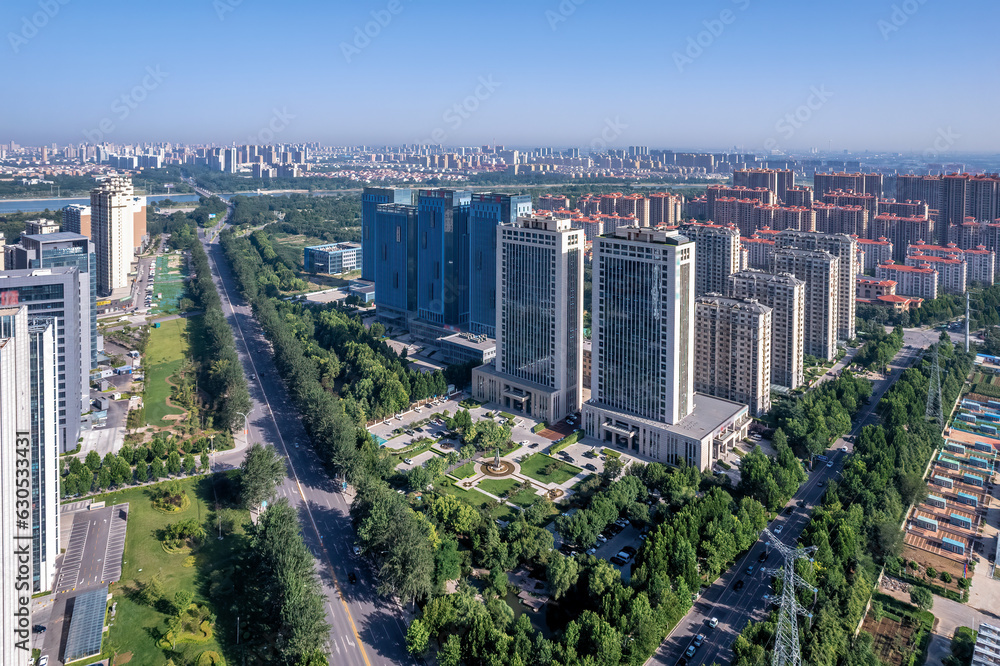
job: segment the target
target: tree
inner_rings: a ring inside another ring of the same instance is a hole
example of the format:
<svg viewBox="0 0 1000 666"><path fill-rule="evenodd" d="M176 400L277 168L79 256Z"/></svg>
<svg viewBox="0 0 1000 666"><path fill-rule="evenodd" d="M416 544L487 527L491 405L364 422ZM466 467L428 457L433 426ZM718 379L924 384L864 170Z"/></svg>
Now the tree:
<svg viewBox="0 0 1000 666"><path fill-rule="evenodd" d="M155 458L150 466L149 475L152 481L157 481L165 475L165 472L163 464L160 458Z"/></svg>
<svg viewBox="0 0 1000 666"><path fill-rule="evenodd" d="M197 465L194 456L190 454L186 454L183 459L183 463L186 474L190 475L194 473L196 469Z"/></svg>
<svg viewBox="0 0 1000 666"><path fill-rule="evenodd" d="M167 465L167 469L171 475L175 475L180 472L182 465L180 456L177 451L171 451L168 457Z"/></svg>
<svg viewBox="0 0 1000 666"><path fill-rule="evenodd" d="M209 470L210 462L210 458L208 452L203 451L200 456L200 464L202 472L206 472Z"/></svg>
<svg viewBox="0 0 1000 666"><path fill-rule="evenodd" d="M147 464L145 460L141 459L136 464L135 471L136 469L136 474L135 478L137 484L145 483L149 477L149 473Z"/></svg>
<svg viewBox="0 0 1000 666"><path fill-rule="evenodd" d="M912 586L910 592L910 599L912 603L922 610L930 610L933 606L933 594L927 588L916 586Z"/></svg>
<svg viewBox="0 0 1000 666"><path fill-rule="evenodd" d="M549 561L547 569L547 576L553 598L558 599L568 591L577 582L580 572L579 562L574 558L567 557L557 552Z"/></svg>
<svg viewBox="0 0 1000 666"><path fill-rule="evenodd" d="M608 481L613 481L619 478L623 471L625 466L619 457L608 456L605 462L602 476Z"/></svg>
<svg viewBox="0 0 1000 666"><path fill-rule="evenodd" d="M192 603L194 596L190 590L182 589L176 593L173 602L173 608L174 614L179 616L183 614Z"/></svg>
<svg viewBox="0 0 1000 666"><path fill-rule="evenodd" d="M101 459L99 454L95 450L91 450L87 455L85 459L85 464L91 471L96 472L100 469L101 465Z"/></svg>
<svg viewBox="0 0 1000 666"><path fill-rule="evenodd" d="M420 655L427 651L430 635L429 630L420 619L414 619L411 623L408 629L406 639L408 652L412 655Z"/></svg>
<svg viewBox="0 0 1000 666"><path fill-rule="evenodd" d="M241 498L245 508L259 507L263 502L272 498L277 487L285 477L286 471L284 462L273 447L254 443L247 451L246 455L240 467L241 471Z"/></svg>
<svg viewBox="0 0 1000 666"><path fill-rule="evenodd" d="M149 581L140 584L140 596L143 602L150 606L155 606L163 597L165 593L162 581L158 574L154 574Z"/></svg>

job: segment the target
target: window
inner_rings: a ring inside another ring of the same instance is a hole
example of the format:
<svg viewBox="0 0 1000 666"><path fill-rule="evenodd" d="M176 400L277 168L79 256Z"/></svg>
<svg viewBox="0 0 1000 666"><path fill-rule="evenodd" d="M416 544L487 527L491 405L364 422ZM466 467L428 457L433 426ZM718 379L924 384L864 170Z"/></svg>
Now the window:
<svg viewBox="0 0 1000 666"><path fill-rule="evenodd" d="M397 224L396 229L396 243L401 242L401 226Z"/></svg>

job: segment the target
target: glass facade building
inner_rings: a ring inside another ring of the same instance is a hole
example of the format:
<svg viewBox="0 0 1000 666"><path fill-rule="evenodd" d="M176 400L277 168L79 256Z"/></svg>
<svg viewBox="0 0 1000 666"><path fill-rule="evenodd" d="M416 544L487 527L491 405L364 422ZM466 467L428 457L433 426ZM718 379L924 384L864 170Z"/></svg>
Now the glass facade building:
<svg viewBox="0 0 1000 666"><path fill-rule="evenodd" d="M417 201L417 314L423 321L441 326L457 327L469 324L469 242L468 233L471 193L467 191L445 189L419 190Z"/></svg>
<svg viewBox="0 0 1000 666"><path fill-rule="evenodd" d="M519 217L532 214L531 196L489 193L472 193L469 218L470 261L469 272L470 279L469 292L470 309L469 330L474 333L496 338L497 274L497 226L514 223Z"/></svg>
<svg viewBox="0 0 1000 666"><path fill-rule="evenodd" d="M376 247L377 243L376 228L376 211L379 204L401 204L408 205L412 204L412 194L409 188L382 188L366 187L362 194L362 279L372 281L376 280Z"/></svg>

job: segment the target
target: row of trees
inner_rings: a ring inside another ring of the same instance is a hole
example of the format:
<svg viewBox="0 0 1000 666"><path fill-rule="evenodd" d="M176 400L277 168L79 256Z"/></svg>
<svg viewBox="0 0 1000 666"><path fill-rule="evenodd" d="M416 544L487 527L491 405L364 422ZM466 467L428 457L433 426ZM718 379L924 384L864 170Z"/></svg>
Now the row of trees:
<svg viewBox="0 0 1000 666"><path fill-rule="evenodd" d="M922 475L930 458L943 443L938 425L925 421L925 398L929 384L930 362L925 360L921 368L908 368L880 402L883 425L865 427L856 439L854 455L848 460L839 483L831 483L802 535L803 544L817 547L815 562L799 561L796 566L801 577L818 588L812 623L802 627L802 661L823 666L841 664L873 666L880 663L871 651L871 640L864 632L855 640L852 633L860 620L877 579L880 565L897 557L904 546L900 525L910 503L918 500L926 491ZM734 643L735 665L746 666L760 663L774 638L775 620L750 625ZM972 356L955 350L949 341L943 340L938 345L943 374L943 389L946 406L953 404L972 365ZM801 600L807 606L812 605L812 595L807 592Z"/></svg>
<svg viewBox="0 0 1000 666"><path fill-rule="evenodd" d="M862 323L860 327L865 334L866 343L856 354L853 361L866 369L884 372L888 364L903 346L903 329L897 325L891 333L887 333L882 325L875 323Z"/></svg>
<svg viewBox="0 0 1000 666"><path fill-rule="evenodd" d="M850 431L852 417L872 395L872 385L870 381L856 376L845 370L840 377L827 382L797 398L791 397L784 399L773 408L771 414L779 428L786 434L790 445L806 454L818 454L825 450L833 440Z"/></svg>
<svg viewBox="0 0 1000 666"><path fill-rule="evenodd" d="M742 458L740 467L741 477L737 492L742 495L754 498L769 510L777 511L794 495L807 476L802 464L795 456L784 432L779 427L771 438L777 455L772 457L764 453L759 446Z"/></svg>
<svg viewBox="0 0 1000 666"><path fill-rule="evenodd" d="M207 471L210 457L203 451L198 461L190 452L182 456L176 449L162 457L152 456L148 462L145 453L152 450L147 448L134 449L126 445L117 454L109 452L101 459L97 451L90 451L83 462L77 457L69 457L63 468L63 476L60 483L61 497L72 497L129 485L137 485L181 474L191 475L199 471Z"/></svg>
<svg viewBox="0 0 1000 666"><path fill-rule="evenodd" d="M198 308L203 311L198 329L200 340L192 346L197 351L200 369L199 389L209 396L211 408L215 414L214 423L226 429L237 428L244 418L239 413L248 413L251 405L246 379L237 353L232 330L223 312L220 298L212 277L208 259L203 247L190 226L184 226L170 238L173 245L187 250L190 254L195 274L188 284L188 293Z"/></svg>
<svg viewBox="0 0 1000 666"><path fill-rule="evenodd" d="M361 206L357 195L311 196L300 194L291 194L280 196L232 197L234 208L231 222L235 225L248 225L256 227L273 223L272 229L292 234L299 234L322 239L328 243L361 240L360 228Z"/></svg>

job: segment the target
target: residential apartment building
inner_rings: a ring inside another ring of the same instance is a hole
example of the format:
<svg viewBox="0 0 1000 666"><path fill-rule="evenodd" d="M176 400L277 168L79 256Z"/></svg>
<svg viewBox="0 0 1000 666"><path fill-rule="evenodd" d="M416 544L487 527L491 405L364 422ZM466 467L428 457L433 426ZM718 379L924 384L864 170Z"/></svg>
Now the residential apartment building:
<svg viewBox="0 0 1000 666"><path fill-rule="evenodd" d="M787 206L759 204L753 206L751 230L755 231L764 228L768 228L779 231L786 229L805 231L814 231L816 225L815 212L810 208L795 206Z"/></svg>
<svg viewBox="0 0 1000 666"><path fill-rule="evenodd" d="M470 244L469 259L469 305L470 309L469 328L472 333L496 337L495 319L497 302L496 268L497 260L497 226L514 223L518 218L532 214L531 195L515 195L484 192L471 194L469 221L469 240Z"/></svg>
<svg viewBox="0 0 1000 666"><path fill-rule="evenodd" d="M99 295L108 296L115 290L130 287L129 274L136 247L142 241L135 238L136 224L132 183L130 179L121 177L111 177L91 192L91 237L94 244L97 266L97 287Z"/></svg>
<svg viewBox="0 0 1000 666"><path fill-rule="evenodd" d="M857 244L856 239L846 234L833 234L786 231L779 232L775 238L777 248L795 248L828 252L839 259L837 280L838 284L836 334L840 340L849 340L854 338L856 333L855 308L855 287L854 278L857 272Z"/></svg>
<svg viewBox="0 0 1000 666"><path fill-rule="evenodd" d="M80 234L89 237L91 236L91 207L78 204L73 204L67 206L62 209L62 221L61 230L64 232L71 232Z"/></svg>
<svg viewBox="0 0 1000 666"><path fill-rule="evenodd" d="M875 195L868 193L859 193L854 191L836 190L832 190L823 194L822 199L822 203L838 207L862 207L867 213L867 218L872 219L880 212L878 208L878 199Z"/></svg>
<svg viewBox="0 0 1000 666"><path fill-rule="evenodd" d="M893 260L898 263L905 261L907 247L921 241L930 243L934 241L935 235L934 230L935 224L931 219L923 217L902 217L887 213L881 213L875 217L870 229L871 238L879 238L883 237L891 241L893 245Z"/></svg>
<svg viewBox="0 0 1000 666"><path fill-rule="evenodd" d="M876 279L881 280L890 280L896 283L896 291L898 295L903 296L917 297L926 300L936 298L938 294L938 282L939 276L938 272L925 263L919 266L898 265L892 260L876 268Z"/></svg>
<svg viewBox="0 0 1000 666"><path fill-rule="evenodd" d="M961 249L956 243L951 242L944 246L931 245L919 240L916 244L909 246L907 256L915 256L919 254L930 257L949 258L959 259L966 264L966 286L971 286L974 281L984 286L990 286L994 283L995 275L995 252L988 250L982 245L969 249ZM938 287L947 292L951 290L944 285L945 279L942 274Z"/></svg>
<svg viewBox="0 0 1000 666"><path fill-rule="evenodd" d="M809 186L801 185L803 186L791 186L786 189L786 193L783 199L784 203L788 206L800 207L811 209L814 203L814 198L813 189Z"/></svg>
<svg viewBox="0 0 1000 666"><path fill-rule="evenodd" d="M911 252L906 259L906 266L921 268L927 266L938 272L938 290L943 293L964 294L968 283L967 274L967 267L965 261L956 254L945 256L934 256L926 255L917 249L911 248Z"/></svg>
<svg viewBox="0 0 1000 666"><path fill-rule="evenodd" d="M870 194L880 198L883 194L884 177L879 173L854 173L839 172L835 173L814 173L814 187L816 199L821 199L826 193L837 190L850 190L857 193Z"/></svg>
<svg viewBox="0 0 1000 666"><path fill-rule="evenodd" d="M741 243L747 254L747 258L744 267L768 271L772 269L774 264L775 241L771 238L764 237L759 234L755 234L752 238L741 237Z"/></svg>
<svg viewBox="0 0 1000 666"><path fill-rule="evenodd" d="M675 226L679 224L682 218L683 196L675 194L657 192L650 194L649 200L650 204L650 214L649 225L653 227L664 226Z"/></svg>
<svg viewBox="0 0 1000 666"><path fill-rule="evenodd" d="M685 462L702 470L708 469L721 454L730 450L747 432L748 406L694 392L694 292L696 251L694 242L679 233L628 226L595 240L593 267L593 345L591 399L583 406L583 425L587 435L655 461L671 464Z"/></svg>
<svg viewBox="0 0 1000 666"><path fill-rule="evenodd" d="M881 237L877 240L857 238L858 256L858 261L862 271L875 270L877 266L893 258L893 243L884 237Z"/></svg>
<svg viewBox="0 0 1000 666"><path fill-rule="evenodd" d="M790 248L774 250L774 272L779 273L788 273L805 282L803 344L804 353L826 360L834 360L836 353L839 281L839 258L825 251Z"/></svg>
<svg viewBox="0 0 1000 666"><path fill-rule="evenodd" d="M770 410L771 346L772 313L770 308L755 300L733 299L714 294L695 298L695 391L747 404L751 414L758 416Z"/></svg>
<svg viewBox="0 0 1000 666"><path fill-rule="evenodd" d="M787 202L787 190L794 185L794 172L790 169L747 168L749 169L734 169L733 174L733 186L738 187L757 188L762 187L771 190L778 201Z"/></svg>
<svg viewBox="0 0 1000 666"><path fill-rule="evenodd" d="M709 293L721 294L726 292L729 275L741 269L741 254L740 231L734 226L723 226L707 223L693 223L681 226L681 233L693 241L696 247L695 276L695 296Z"/></svg>
<svg viewBox="0 0 1000 666"><path fill-rule="evenodd" d="M540 421L557 422L580 409L583 384L583 277L585 237L581 230L572 228L569 220L549 214L521 216L516 222L495 226L499 253L495 268L498 297L495 316L497 354L494 364L473 369L473 396L479 401L500 403L506 410L527 415Z"/></svg>
<svg viewBox="0 0 1000 666"><path fill-rule="evenodd" d="M754 299L771 309L771 384L792 389L804 384L804 335L806 282L790 274L775 274L747 268L730 276L728 294L733 299Z"/></svg>

